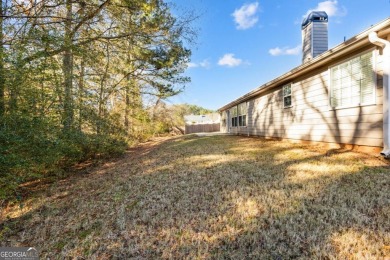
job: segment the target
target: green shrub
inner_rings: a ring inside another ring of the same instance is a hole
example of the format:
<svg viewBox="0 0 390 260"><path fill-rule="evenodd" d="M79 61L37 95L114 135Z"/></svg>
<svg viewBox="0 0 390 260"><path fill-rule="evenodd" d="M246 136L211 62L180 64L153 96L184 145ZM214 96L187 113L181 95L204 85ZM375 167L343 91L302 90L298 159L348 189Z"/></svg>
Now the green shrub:
<svg viewBox="0 0 390 260"><path fill-rule="evenodd" d="M77 163L90 159L101 158L105 158L122 154L127 147L126 139L119 135L103 134L105 135L88 134L75 130L64 134L60 128L54 127L56 125L44 118L23 116L24 115L13 115L2 118L0 126L0 200L12 200L20 198L20 184L38 179L56 175L65 169Z"/></svg>

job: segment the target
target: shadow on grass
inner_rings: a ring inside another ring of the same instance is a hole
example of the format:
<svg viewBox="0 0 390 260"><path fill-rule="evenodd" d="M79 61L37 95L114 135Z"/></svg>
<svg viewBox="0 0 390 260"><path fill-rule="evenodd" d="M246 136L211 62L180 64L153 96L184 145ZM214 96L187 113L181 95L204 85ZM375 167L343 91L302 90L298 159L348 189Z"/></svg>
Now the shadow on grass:
<svg viewBox="0 0 390 260"><path fill-rule="evenodd" d="M84 178L52 189L43 203L18 217L3 221L1 225L2 235L1 246L20 245L41 247L43 257L152 258L263 258L267 259L347 257L383 257L389 253L386 246L390 245L389 231L390 179L388 165L379 159L347 151L329 154L319 146L300 145L283 142L236 136L223 136L205 137L185 136L144 149L130 151L128 158L91 173L89 178Z"/></svg>

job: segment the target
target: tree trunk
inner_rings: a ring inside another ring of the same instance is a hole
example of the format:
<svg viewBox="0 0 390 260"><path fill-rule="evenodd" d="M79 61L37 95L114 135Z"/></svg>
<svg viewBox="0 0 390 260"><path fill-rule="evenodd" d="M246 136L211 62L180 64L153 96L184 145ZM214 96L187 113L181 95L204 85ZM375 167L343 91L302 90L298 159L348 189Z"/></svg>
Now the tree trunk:
<svg viewBox="0 0 390 260"><path fill-rule="evenodd" d="M18 88L20 88L23 82L22 77L22 65L18 59L16 63L15 70L14 79L13 84L9 84L8 89L9 96L8 101L8 112L11 113L17 111Z"/></svg>
<svg viewBox="0 0 390 260"><path fill-rule="evenodd" d="M73 124L73 99L72 95L73 83L73 64L72 41L72 27L71 29L72 23L72 0L66 0L66 6L67 12L65 24L65 30L64 45L65 49L63 59L63 63L62 68L64 76L64 110L63 117L64 131L67 132L70 130Z"/></svg>
<svg viewBox="0 0 390 260"><path fill-rule="evenodd" d="M125 92L126 97L125 98L125 119L124 123L127 134L131 134L132 132L132 126L134 130L134 119L140 111L140 109L142 106L141 94L140 93L139 86L135 80L129 77Z"/></svg>
<svg viewBox="0 0 390 260"><path fill-rule="evenodd" d="M131 127L133 127L134 120L131 120L135 117L134 108L135 103L134 96L136 84L134 78L133 80L129 74L127 81L125 92L126 97L125 98L125 120L124 122L125 128L127 135L129 135L133 132ZM128 66L128 70L133 71L134 71L133 57L132 56L133 49L132 44L133 46L132 38L129 43L128 41L129 46L128 47L129 51L127 57Z"/></svg>
<svg viewBox="0 0 390 260"><path fill-rule="evenodd" d="M104 73L101 80L100 85L99 101L98 108L98 115L97 134L101 134L103 122L105 114L106 107L104 95L105 92L106 82L108 75L109 68L110 64L110 60L109 43L107 43L106 46L106 56L107 62L105 68Z"/></svg>
<svg viewBox="0 0 390 260"><path fill-rule="evenodd" d="M130 133L129 129L130 125L129 121L130 111L130 83L128 83L126 88L125 91L125 113L124 124L127 135L128 134Z"/></svg>
<svg viewBox="0 0 390 260"><path fill-rule="evenodd" d="M85 57L83 53L80 58L80 71L78 85L78 131L81 132L82 130L83 119L84 115L83 116L84 110L84 92L85 84L84 80L85 72ZM78 12L81 17L85 16L84 15L85 7L85 3L80 1L79 6L80 8ZM83 30L81 33L81 36L84 37L86 36L86 31Z"/></svg>
<svg viewBox="0 0 390 260"><path fill-rule="evenodd" d="M4 58L3 31L3 16L5 12L3 8L3 1L0 1L0 117L4 115L5 113L5 75L4 68L5 70L4 63Z"/></svg>
<svg viewBox="0 0 390 260"><path fill-rule="evenodd" d="M80 70L79 83L79 87L78 91L79 91L78 99L78 103L79 107L78 106L79 112L79 123L78 125L79 131L82 131L83 116L84 96L84 76L85 70L84 57L81 57Z"/></svg>
<svg viewBox="0 0 390 260"><path fill-rule="evenodd" d="M8 112L11 113L17 111L17 106L18 108L17 102L17 98L18 96L16 87L17 88L18 88L21 81L18 74L17 74L15 83L14 85L9 87L8 89L9 93L8 107Z"/></svg>

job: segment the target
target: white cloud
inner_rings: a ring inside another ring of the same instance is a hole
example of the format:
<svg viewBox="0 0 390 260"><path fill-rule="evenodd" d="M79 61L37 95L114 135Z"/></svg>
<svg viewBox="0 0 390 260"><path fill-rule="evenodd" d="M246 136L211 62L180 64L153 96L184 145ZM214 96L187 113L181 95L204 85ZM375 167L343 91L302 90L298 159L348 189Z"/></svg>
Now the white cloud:
<svg viewBox="0 0 390 260"><path fill-rule="evenodd" d="M338 1L336 0L327 0L329 1L325 1L318 3L317 7L313 9L309 9L303 17L305 18L310 12L315 11L325 11L329 17L338 16L342 16L346 15L347 12L345 7L339 7L338 5Z"/></svg>
<svg viewBox="0 0 390 260"><path fill-rule="evenodd" d="M270 49L269 52L272 56L289 55L297 55L301 53L301 45L299 45L293 48L286 47L280 48L278 47Z"/></svg>
<svg viewBox="0 0 390 260"><path fill-rule="evenodd" d="M258 11L259 3L255 2L250 4L245 4L238 9L235 10L232 15L237 25L236 28L242 30L248 29L249 28L253 26L258 22L258 18L256 15Z"/></svg>
<svg viewBox="0 0 390 260"><path fill-rule="evenodd" d="M218 65L223 66L233 67L241 65L244 62L241 59L237 58L234 57L234 54L230 53L226 54L218 60Z"/></svg>
<svg viewBox="0 0 390 260"><path fill-rule="evenodd" d="M199 67L206 68L210 68L210 62L206 59L198 63L192 62L187 63L188 68L195 68Z"/></svg>
<svg viewBox="0 0 390 260"><path fill-rule="evenodd" d="M187 64L188 68L195 68L199 66L198 64L192 62L188 62Z"/></svg>
<svg viewBox="0 0 390 260"><path fill-rule="evenodd" d="M209 68L210 66L210 62L206 59L199 63L200 66L204 68Z"/></svg>

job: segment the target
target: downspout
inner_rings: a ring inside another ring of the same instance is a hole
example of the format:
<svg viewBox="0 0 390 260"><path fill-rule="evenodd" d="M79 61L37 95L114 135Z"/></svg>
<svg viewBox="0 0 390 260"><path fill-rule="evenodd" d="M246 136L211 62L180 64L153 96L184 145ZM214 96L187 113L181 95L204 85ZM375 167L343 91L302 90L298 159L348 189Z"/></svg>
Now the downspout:
<svg viewBox="0 0 390 260"><path fill-rule="evenodd" d="M389 80L390 74L390 42L387 40L378 37L377 32L371 32L369 35L369 41L374 44L382 48L383 52L382 54L383 58L383 149L381 153L385 158L390 158L390 99L390 78Z"/></svg>
<svg viewBox="0 0 390 260"><path fill-rule="evenodd" d="M246 102L246 110L247 108L246 115L246 120L245 124L246 122L247 132L247 136L249 137L250 136L249 132L249 128L248 124L249 120L247 119L249 118L248 115L249 108L248 110L249 104L249 102Z"/></svg>

